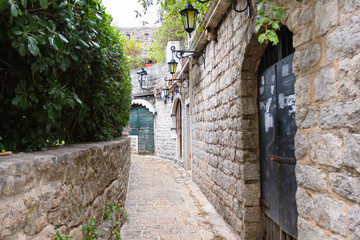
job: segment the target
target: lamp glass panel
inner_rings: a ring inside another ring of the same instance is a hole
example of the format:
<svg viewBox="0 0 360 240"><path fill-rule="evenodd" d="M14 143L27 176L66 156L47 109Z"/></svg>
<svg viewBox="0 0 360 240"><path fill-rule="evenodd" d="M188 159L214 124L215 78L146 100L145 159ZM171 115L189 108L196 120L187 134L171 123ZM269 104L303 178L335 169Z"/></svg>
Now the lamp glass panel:
<svg viewBox="0 0 360 240"><path fill-rule="evenodd" d="M164 88L163 91L165 97L167 97L169 94L169 89L168 88Z"/></svg>
<svg viewBox="0 0 360 240"><path fill-rule="evenodd" d="M196 29L195 28L196 16L196 12L192 10L190 11L188 11L188 25L189 23L188 28Z"/></svg>
<svg viewBox="0 0 360 240"><path fill-rule="evenodd" d="M169 71L171 74L175 73L177 67L177 63L174 61L172 62L170 62L168 63L169 67Z"/></svg>
<svg viewBox="0 0 360 240"><path fill-rule="evenodd" d="M183 23L184 29L188 29L189 28L188 13L187 15L188 11L186 11L181 13Z"/></svg>

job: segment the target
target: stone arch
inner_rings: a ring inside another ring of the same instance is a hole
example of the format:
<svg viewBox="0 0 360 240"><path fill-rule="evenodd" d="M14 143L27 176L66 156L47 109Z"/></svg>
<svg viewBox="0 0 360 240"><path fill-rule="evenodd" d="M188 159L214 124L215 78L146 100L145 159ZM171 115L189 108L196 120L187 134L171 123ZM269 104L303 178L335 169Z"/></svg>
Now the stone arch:
<svg viewBox="0 0 360 240"><path fill-rule="evenodd" d="M171 113L172 121L172 130L176 135L176 147L177 151L176 158L180 160L182 160L183 154L183 148L182 150L183 142L183 128L184 130L183 123L183 119L184 113L183 115L184 109L184 103L182 99L180 94L177 93L174 98L173 102L172 103ZM177 119L177 105L180 103L182 115L181 113L181 119L182 125L181 129L182 133L180 134L178 134L176 129Z"/></svg>
<svg viewBox="0 0 360 240"><path fill-rule="evenodd" d="M238 142L247 143L242 146L238 146L242 149L240 152L241 156L236 157L244 162L243 169L242 189L243 195L242 207L240 206L244 215L242 216L245 220L242 226L241 237L243 239L261 239L261 231L257 231L256 236L254 236L255 229L261 229L261 213L259 201L254 201L254 199L260 199L261 188L260 181L260 162L259 145L258 112L257 97L258 88L257 84L258 80L258 69L267 44L260 45L258 41L258 35L250 32L248 34L249 38L248 43L243 51L244 59L240 65L240 84L237 90L240 94L241 97L239 102L240 114L241 112L240 121L241 129L238 135ZM251 221L246 222L246 219L251 219ZM252 32L252 29L247 30Z"/></svg>
<svg viewBox="0 0 360 240"><path fill-rule="evenodd" d="M156 114L156 110L154 106L149 102L147 100L141 99L134 99L133 101L132 99L131 105L138 105L143 106L149 110L152 114Z"/></svg>

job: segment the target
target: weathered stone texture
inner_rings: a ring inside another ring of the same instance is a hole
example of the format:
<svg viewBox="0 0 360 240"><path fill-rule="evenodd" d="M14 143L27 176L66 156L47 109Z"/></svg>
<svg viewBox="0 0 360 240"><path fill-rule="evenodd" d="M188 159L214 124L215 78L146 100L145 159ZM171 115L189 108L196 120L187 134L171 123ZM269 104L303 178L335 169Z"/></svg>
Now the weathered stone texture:
<svg viewBox="0 0 360 240"><path fill-rule="evenodd" d="M298 219L298 239L305 240L310 240L308 239L315 240L322 240L326 239L324 232L318 227L313 225L312 223L308 222L302 218L300 216Z"/></svg>
<svg viewBox="0 0 360 240"><path fill-rule="evenodd" d="M315 190L325 190L327 186L326 175L321 169L317 169L313 167L309 166L305 166L297 165L296 168L296 175L298 184L302 185L303 187Z"/></svg>
<svg viewBox="0 0 360 240"><path fill-rule="evenodd" d="M298 51L295 52L294 59L293 67L296 72L304 72L310 68L311 68L318 64L320 60L321 54L321 46L318 44L314 44L308 48L304 50Z"/></svg>
<svg viewBox="0 0 360 240"><path fill-rule="evenodd" d="M317 125L320 112L319 111L317 108L299 108L301 109L297 110L295 117L296 117L297 126L301 128L310 128L315 126L316 125Z"/></svg>
<svg viewBox="0 0 360 240"><path fill-rule="evenodd" d="M0 168L3 172L2 176L3 184L0 190L0 240L31 239L52 239L55 234L55 229L60 228L66 232L73 231L83 223L87 223L92 216L102 221L105 204L118 201L120 205L124 206L125 201L130 163L130 138L124 138L111 142L72 145L49 151L24 154L17 154L7 157L3 157L0 161Z"/></svg>
<svg viewBox="0 0 360 240"><path fill-rule="evenodd" d="M360 6L360 0L345 0L345 10L348 12L350 12L354 10L358 7Z"/></svg>
<svg viewBox="0 0 360 240"><path fill-rule="evenodd" d="M349 223L350 235L351 235L353 239L360 239L360 205L356 205L358 206L352 206L349 211Z"/></svg>
<svg viewBox="0 0 360 240"><path fill-rule="evenodd" d="M353 16L343 23L331 33L328 36L326 41L327 49L327 58L330 62L338 59L343 57L352 58L356 53L360 47L360 15L355 15L357 16Z"/></svg>
<svg viewBox="0 0 360 240"><path fill-rule="evenodd" d="M312 161L324 165L339 168L342 166L342 139L336 135L330 134L322 134L314 133L310 135L310 153Z"/></svg>
<svg viewBox="0 0 360 240"><path fill-rule="evenodd" d="M322 108L320 114L320 124L323 129L344 128L348 128L356 130L360 130L360 101L358 98L357 100L345 103L339 102L332 103Z"/></svg>
<svg viewBox="0 0 360 240"><path fill-rule="evenodd" d="M346 220L345 205L342 203L327 197L319 195L319 196L315 197L314 202L314 218L317 223L322 227L337 233L341 234L342 236L346 236L347 232Z"/></svg>
<svg viewBox="0 0 360 240"><path fill-rule="evenodd" d="M357 98L360 98L360 77L359 79L360 73L360 54L357 55L351 59L347 58L340 62L339 65L338 76L338 80L340 84L339 92L343 101L348 101L353 100Z"/></svg>
<svg viewBox="0 0 360 240"><path fill-rule="evenodd" d="M310 104L310 78L311 77L307 76L296 80L295 85L295 92L300 94L296 95L300 97L298 97L296 99L296 104L297 106L308 105Z"/></svg>
<svg viewBox="0 0 360 240"><path fill-rule="evenodd" d="M331 27L335 26L337 24L339 16L338 1L339 0L321 0L316 2L315 9L315 28L316 32L318 35L322 35L329 31Z"/></svg>
<svg viewBox="0 0 360 240"><path fill-rule="evenodd" d="M344 161L344 165L355 168L359 174L360 172L360 150L359 146L360 140L360 134L352 134L347 137L346 148L345 156Z"/></svg>
<svg viewBox="0 0 360 240"><path fill-rule="evenodd" d="M334 68L331 66L326 66L328 67L321 68L315 76L314 80L315 94L315 101L325 101L329 100L335 96L336 94L335 76L334 72Z"/></svg>
<svg viewBox="0 0 360 240"><path fill-rule="evenodd" d="M307 152L308 148L308 143L306 135L303 135L299 133L295 137L295 154L297 159L301 159L300 158L305 156Z"/></svg>
<svg viewBox="0 0 360 240"><path fill-rule="evenodd" d="M314 202L310 194L306 193L308 192L302 188L299 188L297 191L296 196L298 209L298 213L302 218L309 219L313 219L314 215Z"/></svg>
<svg viewBox="0 0 360 240"><path fill-rule="evenodd" d="M332 187L333 191L344 197L357 202L360 203L360 178L356 177L353 177L346 175L338 173L330 173L329 177L330 181L331 189Z"/></svg>

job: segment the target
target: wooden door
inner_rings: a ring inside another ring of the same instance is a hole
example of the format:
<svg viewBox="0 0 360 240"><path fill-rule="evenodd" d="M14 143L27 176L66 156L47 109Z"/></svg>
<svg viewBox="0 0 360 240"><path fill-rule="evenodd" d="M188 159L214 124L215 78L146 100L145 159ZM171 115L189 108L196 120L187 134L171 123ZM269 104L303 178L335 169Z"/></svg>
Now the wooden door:
<svg viewBox="0 0 360 240"><path fill-rule="evenodd" d="M154 153L155 148L154 145L154 121L153 114L149 110L142 106L136 105L132 107L130 114L130 118L129 125L131 129L128 135L138 135L138 153Z"/></svg>
<svg viewBox="0 0 360 240"><path fill-rule="evenodd" d="M176 107L176 129L178 137L179 145L178 154L179 152L179 159L182 159L182 116L181 103L182 102L178 101Z"/></svg>
<svg viewBox="0 0 360 240"><path fill-rule="evenodd" d="M286 28L284 33L282 33L279 46L266 49L265 56L262 60L258 82L259 90L258 100L259 106L260 165L261 173L261 198L263 235L263 239L268 240L292 240L297 238L297 210L295 197L297 186L295 175L295 167L296 163L295 154L294 139L297 128L295 122L295 110L296 112L294 87L295 81L295 77L292 71L293 47L283 45L291 43L292 35ZM284 50L288 49L284 54Z"/></svg>

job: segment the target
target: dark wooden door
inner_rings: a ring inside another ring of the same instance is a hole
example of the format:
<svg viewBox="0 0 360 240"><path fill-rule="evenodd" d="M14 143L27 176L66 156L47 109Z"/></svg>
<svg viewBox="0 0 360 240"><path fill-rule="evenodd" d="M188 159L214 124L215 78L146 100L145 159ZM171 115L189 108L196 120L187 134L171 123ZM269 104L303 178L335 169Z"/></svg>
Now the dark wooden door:
<svg viewBox="0 0 360 240"><path fill-rule="evenodd" d="M176 107L176 128L179 141L179 159L182 159L182 116L181 103L182 102L178 101Z"/></svg>
<svg viewBox="0 0 360 240"><path fill-rule="evenodd" d="M142 106L136 105L132 107L130 114L130 118L129 125L131 129L128 135L138 135L138 153L154 153L154 121L153 114L149 110Z"/></svg>
<svg viewBox="0 0 360 240"><path fill-rule="evenodd" d="M297 238L297 212L295 195L297 187L295 176L295 169L296 161L295 156L294 139L297 128L295 122L295 111L296 111L294 86L295 82L295 77L292 71L292 66L293 52L285 57L276 51L275 52L278 56L277 62L262 70L259 75L259 123L260 145L261 188L262 223L263 227L263 239L270 240L291 240Z"/></svg>

